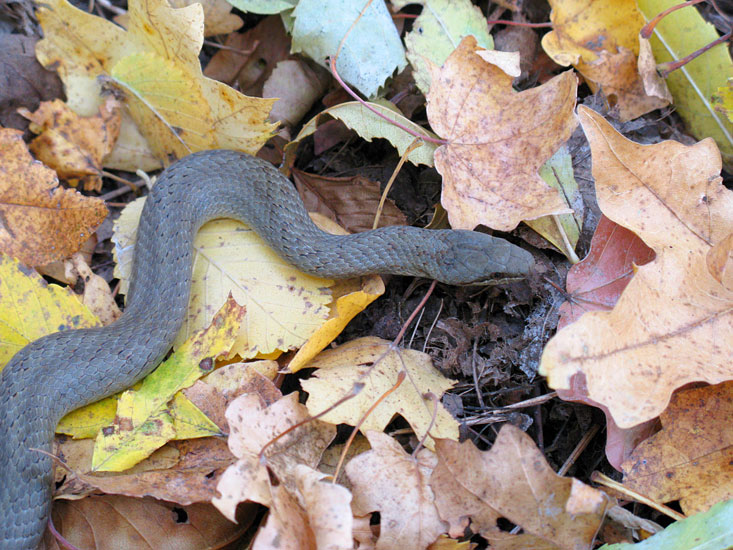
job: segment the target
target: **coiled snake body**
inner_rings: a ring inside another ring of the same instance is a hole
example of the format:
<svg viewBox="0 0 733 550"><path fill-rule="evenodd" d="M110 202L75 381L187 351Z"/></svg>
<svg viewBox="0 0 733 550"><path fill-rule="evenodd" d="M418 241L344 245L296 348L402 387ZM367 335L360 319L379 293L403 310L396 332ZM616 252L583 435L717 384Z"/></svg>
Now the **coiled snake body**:
<svg viewBox="0 0 733 550"><path fill-rule="evenodd" d="M131 285L124 316L107 327L54 333L31 343L18 352L0 374L0 546L1 550L34 549L40 541L51 508L52 460L36 448L50 453L54 430L59 419L69 411L126 388L151 371L162 360L182 324L189 298L193 249L191 244L198 228L209 219L232 217L246 223L286 260L303 271L328 278L344 278L373 273L387 273L428 277L451 284L486 283L494 273L526 274L534 261L529 253L505 241L471 231L436 231L407 227L392 227L346 236L324 234L311 221L290 182L271 166L246 154L230 151L208 151L187 156L164 171L148 198L139 224Z"/></svg>

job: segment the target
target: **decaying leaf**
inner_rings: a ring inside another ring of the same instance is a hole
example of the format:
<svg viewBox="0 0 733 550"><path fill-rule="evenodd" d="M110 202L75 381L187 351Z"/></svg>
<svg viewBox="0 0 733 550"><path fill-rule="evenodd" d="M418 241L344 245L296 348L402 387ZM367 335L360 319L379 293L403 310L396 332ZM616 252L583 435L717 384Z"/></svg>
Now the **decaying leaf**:
<svg viewBox="0 0 733 550"><path fill-rule="evenodd" d="M458 438L458 424L439 401L443 393L454 385L453 381L444 377L434 368L428 355L414 350L392 350L390 342L373 337L365 337L347 343L335 349L324 351L305 366L318 369L311 378L300 382L309 395L307 406L312 415L319 414L351 393L356 384L364 385L356 395L321 417L324 421L336 424L344 423L354 426L361 421L371 407L382 397L387 395L366 418L360 428L364 432L368 430L382 431L397 413L410 424L419 439L425 438L425 446L432 448L432 438ZM406 379L394 390L400 371L406 371Z"/></svg>
<svg viewBox="0 0 733 550"><path fill-rule="evenodd" d="M519 429L510 424L504 424L490 451L480 452L470 440L461 444L446 439L436 442L437 463L430 485L440 498L437 502L441 517L450 518L452 531L456 532L469 516L473 519L473 528L491 541L508 543L510 538L515 538L512 548L541 548L584 549L589 548L600 526L610 501L604 494L574 479L562 477L555 474L531 438ZM513 536L501 531L495 522L501 516L524 529L524 535Z"/></svg>
<svg viewBox="0 0 733 550"><path fill-rule="evenodd" d="M59 99L42 103L34 113L24 109L19 111L31 122L30 129L39 135L30 143L29 148L38 159L51 168L63 179L73 186L82 185L84 190L100 191L102 186L102 162L104 157L109 154L116 142L120 131L120 103L112 97L107 97L95 116L83 118L78 115Z"/></svg>
<svg viewBox="0 0 733 550"><path fill-rule="evenodd" d="M358 517L379 510L381 517L381 532L376 545L376 550L388 550L399 548L424 549L447 529L447 524L442 521L435 506L433 492L428 484L431 473L437 462L435 454L424 448L414 457L407 454L396 440L383 433L367 431L366 434L372 449L353 458L345 468L353 489L352 509Z"/></svg>
<svg viewBox="0 0 733 550"><path fill-rule="evenodd" d="M587 312L581 319L559 332L545 347L540 368L553 388L569 389L572 376L584 376L591 399L607 406L620 428L627 428L653 418L663 411L675 389L693 381L719 383L733 378L728 342L733 338L733 291L722 285L709 271L706 260L709 251L733 232L733 194L720 184L721 157L713 141L705 140L689 147L672 141L646 146L636 144L619 135L600 115L582 106L578 112L591 145L598 202L605 215L633 231L656 252L656 260L638 268L613 310Z"/></svg>
<svg viewBox="0 0 733 550"><path fill-rule="evenodd" d="M22 132L3 128L0 132L0 145L2 149L0 156L0 169L5 175L0 180L0 251L20 259L24 263L31 266L43 265L53 261L65 258L76 252L108 215L104 202L99 199L83 196L75 191L58 187L58 180L54 172L32 158L22 139Z"/></svg>
<svg viewBox="0 0 733 550"><path fill-rule="evenodd" d="M483 60L475 51L479 49L473 36L467 36L440 69L434 68L427 109L431 127L449 143L435 151L435 166L444 178L441 203L448 212L451 225L455 228L473 229L480 224L504 231L514 229L521 220L571 212L555 189L550 188L537 171L570 136L577 123L572 113L575 102L577 79L570 70L540 86L516 94L512 88L512 78L497 67Z"/></svg>
<svg viewBox="0 0 733 550"><path fill-rule="evenodd" d="M715 503L733 499L733 477L730 472L733 461L733 426L730 421L733 416L733 381L716 385L680 391L674 394L668 408L661 415L662 430L640 444L622 466L624 473L624 485L660 503L678 500L685 515L692 515L706 511Z"/></svg>

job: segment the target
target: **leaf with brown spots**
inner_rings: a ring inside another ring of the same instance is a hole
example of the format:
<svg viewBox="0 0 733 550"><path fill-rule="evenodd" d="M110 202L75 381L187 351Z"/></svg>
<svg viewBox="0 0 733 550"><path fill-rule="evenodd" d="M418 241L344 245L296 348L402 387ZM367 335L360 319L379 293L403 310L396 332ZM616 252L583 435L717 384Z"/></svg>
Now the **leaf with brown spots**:
<svg viewBox="0 0 733 550"><path fill-rule="evenodd" d="M451 225L455 228L472 229L480 224L506 231L514 229L520 221L571 212L556 189L551 188L539 175L538 170L570 136L577 124L573 111L576 96L577 80L572 71L562 73L541 86L517 93L512 90L512 78L497 66L484 61L473 37L468 35L440 69L434 68L427 108L428 118L433 129L449 142L435 151L435 166L444 179L441 203L448 212Z"/></svg>
<svg viewBox="0 0 733 550"><path fill-rule="evenodd" d="M80 117L59 99L49 102L43 102L33 114L25 108L18 111L30 121L30 129L39 135L30 143L29 148L37 158L56 171L59 176L74 187L82 184L84 190L100 191L102 186L102 160L112 149L116 142L120 129L120 103L112 97L108 97L104 103L100 105L98 114L90 117Z"/></svg>
<svg viewBox="0 0 733 550"><path fill-rule="evenodd" d="M58 180L54 172L32 158L22 140L22 131L0 128L0 240L0 251L18 258L22 262L31 266L43 265L69 256L80 249L83 244L106 217L107 211L103 201L95 198L85 197L75 191L58 187Z"/></svg>
<svg viewBox="0 0 733 550"><path fill-rule="evenodd" d="M622 467L624 474L624 485L661 503L679 500L683 512L689 516L706 511L713 505L733 498L733 478L731 467L733 463L733 425L730 421L733 416L733 382L726 382L721 384L686 390L675 393L668 408L661 416L662 430L640 444Z"/></svg>
<svg viewBox="0 0 733 550"><path fill-rule="evenodd" d="M708 268L707 257L733 233L733 193L720 184L721 156L713 140L708 138L690 147L671 141L645 146L627 140L612 128L601 116L587 108L579 107L579 117L591 145L593 167L599 206L606 216L636 233L657 255L653 261L638 268L612 311L592 311L559 332L545 347L539 371L548 376L550 387L569 390L573 376L584 376L590 398L607 406L619 427L628 428L658 416L665 408L674 390L690 382L703 381L713 384L733 379L729 342L733 340L733 291L720 282Z"/></svg>

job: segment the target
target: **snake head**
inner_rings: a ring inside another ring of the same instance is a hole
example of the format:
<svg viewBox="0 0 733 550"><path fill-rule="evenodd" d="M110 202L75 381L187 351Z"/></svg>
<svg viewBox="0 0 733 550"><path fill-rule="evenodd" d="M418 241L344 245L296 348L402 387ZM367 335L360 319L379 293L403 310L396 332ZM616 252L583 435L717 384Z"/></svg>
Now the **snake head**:
<svg viewBox="0 0 733 550"><path fill-rule="evenodd" d="M480 232L461 230L446 230L441 236L445 246L438 256L439 272L432 277L444 283L456 285L477 285L490 283L499 275L510 275L514 276L527 275L534 265L534 259L529 252L504 240Z"/></svg>

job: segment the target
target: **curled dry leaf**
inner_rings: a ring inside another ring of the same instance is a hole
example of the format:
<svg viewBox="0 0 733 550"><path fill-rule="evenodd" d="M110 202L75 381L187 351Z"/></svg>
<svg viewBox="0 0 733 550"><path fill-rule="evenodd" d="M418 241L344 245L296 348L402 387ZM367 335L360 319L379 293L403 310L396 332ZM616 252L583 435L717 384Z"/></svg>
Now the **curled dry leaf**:
<svg viewBox="0 0 733 550"><path fill-rule="evenodd" d="M550 188L537 171L570 136L577 123L573 115L578 80L570 70L542 85L516 94L512 88L512 78L497 67L484 61L477 53L476 40L468 35L440 69L434 68L427 108L429 121L434 130L449 142L435 150L435 166L444 179L441 203L448 212L451 225L455 228L472 229L480 224L506 231L514 229L521 220L571 212L556 190Z"/></svg>
<svg viewBox="0 0 733 550"><path fill-rule="evenodd" d="M414 457L407 454L396 440L381 432L370 431L365 433L373 449L355 457L346 465L346 473L352 485L353 497L352 509L358 517L379 510L381 518L381 532L376 545L376 550L391 550L396 548L425 549L441 534L447 531L447 524L441 520L435 507L433 491L428 484L431 473L437 462L436 455L424 448Z"/></svg>
<svg viewBox="0 0 733 550"><path fill-rule="evenodd" d="M0 133L0 173L5 174L0 180L0 251L20 259L24 263L31 266L42 265L67 257L76 252L106 217L107 209L100 199L85 197L75 191L58 187L58 181L54 172L32 158L23 141L21 131L1 128Z"/></svg>
<svg viewBox="0 0 733 550"><path fill-rule="evenodd" d="M107 97L104 103L100 105L98 114L90 117L80 117L59 99L49 102L43 102L36 111L32 113L25 109L20 110L21 114L31 121L30 129L39 135L30 143L29 148L37 158L56 171L59 176L73 186L82 185L84 190L100 191L102 186L102 160L113 149L119 134L121 121L120 114L120 104L114 97Z"/></svg>
<svg viewBox="0 0 733 550"><path fill-rule="evenodd" d="M470 440L461 444L447 439L436 442L438 462L430 482L435 494L440 516L451 521L451 533L466 527L470 516L474 529L491 541L509 543L514 537L513 548L540 548L585 549L589 548L602 522L609 500L604 493L587 486L575 479L558 476L551 468L538 448L529 436L511 424L504 424L490 451L480 452ZM524 528L525 534L513 537L500 530L495 522L500 516Z"/></svg>
<svg viewBox="0 0 733 550"><path fill-rule="evenodd" d="M624 485L662 503L679 500L683 512L689 516L706 511L713 505L733 498L733 477L730 472L733 461L733 426L730 421L733 416L733 381L720 384L676 392L673 397L668 408L661 415L662 430L641 443L622 466L624 473Z"/></svg>
<svg viewBox="0 0 733 550"><path fill-rule="evenodd" d="M722 285L709 271L706 259L711 250L733 232L733 193L720 184L721 156L712 138L688 147L672 141L647 146L637 145L617 133L601 116L582 106L579 115L591 146L598 203L605 215L635 232L656 252L656 260L638 268L612 312L594 311L562 330L546 345L539 368L554 389L569 389L573 376L584 376L590 398L607 406L620 428L628 428L653 418L663 411L675 389L693 381L717 383L733 378L728 342L733 338L733 291Z"/></svg>
<svg viewBox="0 0 733 550"><path fill-rule="evenodd" d="M335 435L335 427L318 420L308 421L267 447L263 462L258 456L265 445L294 425L307 420L309 415L305 407L298 403L298 393L291 393L268 407L258 394L246 394L239 397L229 406L226 413L230 428L229 447L233 454L239 458L238 462L227 470L221 479L217 488L221 496L211 501L227 517L233 520L238 503L247 500L270 506L272 502L272 491L268 469L290 494L296 494L297 486L294 469L299 463L314 468Z"/></svg>

